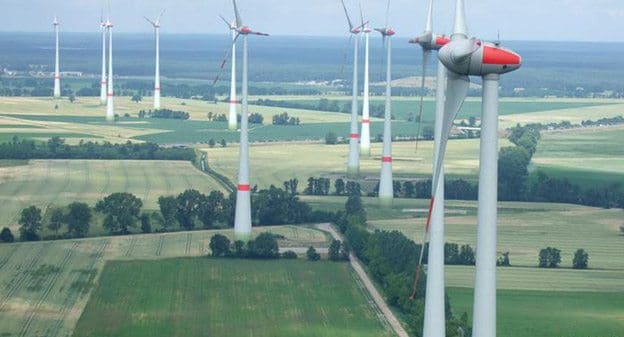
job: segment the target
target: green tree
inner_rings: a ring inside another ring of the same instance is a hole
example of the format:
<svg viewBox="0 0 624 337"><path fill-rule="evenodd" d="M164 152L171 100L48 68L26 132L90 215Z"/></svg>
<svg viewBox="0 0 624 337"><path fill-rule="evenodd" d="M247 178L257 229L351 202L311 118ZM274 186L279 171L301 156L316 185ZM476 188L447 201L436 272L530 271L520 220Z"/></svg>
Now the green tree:
<svg viewBox="0 0 624 337"><path fill-rule="evenodd" d="M344 194L345 192L345 184L344 180L339 178L339 179L336 180L334 184L335 186L335 194L339 196Z"/></svg>
<svg viewBox="0 0 624 337"><path fill-rule="evenodd" d="M498 163L499 165L498 169L499 179L498 189L500 198L504 200L521 200L524 195L524 188L527 176L528 176L528 166L531 160L528 151L521 147L516 146L514 147L505 147L500 150Z"/></svg>
<svg viewBox="0 0 624 337"><path fill-rule="evenodd" d="M557 268L561 261L560 250L551 247L547 247L547 248L540 250L539 257L539 268Z"/></svg>
<svg viewBox="0 0 624 337"><path fill-rule="evenodd" d="M76 100L76 98L75 94L71 93L68 97L68 100L71 101L69 102L73 104Z"/></svg>
<svg viewBox="0 0 624 337"><path fill-rule="evenodd" d="M307 251L306 254L307 260L310 261L319 261L321 258L320 254L318 254L315 248L311 246L310 246Z"/></svg>
<svg viewBox="0 0 624 337"><path fill-rule="evenodd" d="M248 246L249 253L251 257L255 258L264 259L272 259L279 258L279 246L276 238L274 234L269 233L265 232L260 234L256 239L249 241Z"/></svg>
<svg viewBox="0 0 624 337"><path fill-rule="evenodd" d="M141 227L141 231L146 234L152 232L151 219L149 215L145 213L142 213L140 217Z"/></svg>
<svg viewBox="0 0 624 337"><path fill-rule="evenodd" d="M227 143L226 143L225 139L221 139L220 144L222 148L223 148L227 147Z"/></svg>
<svg viewBox="0 0 624 337"><path fill-rule="evenodd" d="M510 253L508 252L504 252L497 260L497 266L502 266L506 267L510 266L510 261L509 257Z"/></svg>
<svg viewBox="0 0 624 337"><path fill-rule="evenodd" d="M86 236L89 230L90 226L90 222L92 218L92 213L90 208L88 204L80 202L72 202L68 207L69 211L66 217L66 222L68 226L68 234L73 237L80 238Z"/></svg>
<svg viewBox="0 0 624 337"><path fill-rule="evenodd" d="M163 221L163 226L165 230L170 227L174 225L177 213L178 207L178 202L176 198L172 196L161 196L158 200L160 211L163 217L164 223Z"/></svg>
<svg viewBox="0 0 624 337"><path fill-rule="evenodd" d="M338 240L332 240L328 250L328 254L329 260L333 261L337 261L341 260L341 254L340 254L342 242Z"/></svg>
<svg viewBox="0 0 624 337"><path fill-rule="evenodd" d="M220 234L216 234L211 238L209 246L214 257L226 257L231 255L230 246L230 240L225 236Z"/></svg>
<svg viewBox="0 0 624 337"><path fill-rule="evenodd" d="M138 104L138 103L142 101L142 97L140 93L138 92L134 94L131 98L132 101Z"/></svg>
<svg viewBox="0 0 624 337"><path fill-rule="evenodd" d="M20 218L18 222L20 225L20 239L23 241L37 241L41 238L39 233L42 227L42 217L41 210L35 206L31 206L22 210Z"/></svg>
<svg viewBox="0 0 624 337"><path fill-rule="evenodd" d="M233 255L238 258L244 258L247 256L247 252L245 248L245 242L238 240L234 242L233 247Z"/></svg>
<svg viewBox="0 0 624 337"><path fill-rule="evenodd" d="M352 195L348 197L348 198L345 205L345 210L347 215L351 215L360 217L365 219L366 217L366 212L363 205L361 197L358 195Z"/></svg>
<svg viewBox="0 0 624 337"><path fill-rule="evenodd" d="M14 236L9 228L5 227L0 231L0 242L9 243L11 243L15 241L15 240Z"/></svg>
<svg viewBox="0 0 624 337"><path fill-rule="evenodd" d="M346 185L346 191L347 195L353 196L358 195L356 196L361 196L361 187L359 183L351 181L348 181Z"/></svg>
<svg viewBox="0 0 624 337"><path fill-rule="evenodd" d="M476 261L475 254L474 250L468 245L462 245L460 249L459 256L459 258L460 264L465 265L475 265Z"/></svg>
<svg viewBox="0 0 624 337"><path fill-rule="evenodd" d="M134 226L139 219L140 212L143 205L142 200L129 193L114 193L101 200L96 204L95 210L106 215L104 226L111 234L124 235L129 233L129 228Z"/></svg>
<svg viewBox="0 0 624 337"><path fill-rule="evenodd" d="M198 212L198 218L203 224L205 229L209 229L214 228L216 223L225 223L227 222L230 210L230 203L229 199L226 199L223 193L219 191L213 191L207 196L202 196Z"/></svg>
<svg viewBox="0 0 624 337"><path fill-rule="evenodd" d="M328 132L325 136L325 143L328 145L334 145L338 143L338 139L337 135L333 132Z"/></svg>
<svg viewBox="0 0 624 337"><path fill-rule="evenodd" d="M195 226L195 221L199 213L202 202L205 196L196 190L192 189L189 189L180 194L176 199L177 203L177 208L176 217L182 228L186 230L192 230Z"/></svg>
<svg viewBox="0 0 624 337"><path fill-rule="evenodd" d="M351 250L349 245L346 241L342 243L342 245L340 253L340 259L344 261L348 261L350 258L350 252Z"/></svg>
<svg viewBox="0 0 624 337"><path fill-rule="evenodd" d="M432 126L428 125L427 125L422 128L422 138L426 140L433 140L434 136L434 129Z"/></svg>
<svg viewBox="0 0 624 337"><path fill-rule="evenodd" d="M298 257L298 256L294 251L288 250L290 251L286 251L280 256L284 259L297 259Z"/></svg>
<svg viewBox="0 0 624 337"><path fill-rule="evenodd" d="M208 144L210 148L214 148L216 144L215 140L212 138L210 139L209 140Z"/></svg>
<svg viewBox="0 0 624 337"><path fill-rule="evenodd" d="M64 221L64 215L62 209L58 208L56 208L52 210L52 211L49 223L48 222L47 228L51 231L55 233L55 235L58 235L58 232L61 228Z"/></svg>
<svg viewBox="0 0 624 337"><path fill-rule="evenodd" d="M589 255L584 249L578 249L575 253L573 260L573 268L576 269L588 269Z"/></svg>

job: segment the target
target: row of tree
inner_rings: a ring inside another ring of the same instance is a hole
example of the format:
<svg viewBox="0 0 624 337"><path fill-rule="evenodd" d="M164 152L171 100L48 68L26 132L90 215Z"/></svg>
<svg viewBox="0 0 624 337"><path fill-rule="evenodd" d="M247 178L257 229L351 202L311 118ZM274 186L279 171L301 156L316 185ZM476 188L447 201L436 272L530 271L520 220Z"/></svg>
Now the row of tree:
<svg viewBox="0 0 624 337"><path fill-rule="evenodd" d="M548 248L541 249L539 253L539 262L538 266L541 268L558 268L561 262L561 252L559 249L552 247L546 247ZM589 264L589 254L583 249L578 249L575 253L572 262L572 269L587 269Z"/></svg>
<svg viewBox="0 0 624 337"><path fill-rule="evenodd" d="M275 115L272 118L272 124L275 125L282 125L295 126L300 124L300 119L297 117L289 116L288 112L283 112L283 113Z"/></svg>
<svg viewBox="0 0 624 337"><path fill-rule="evenodd" d="M424 301L426 285L426 278L422 277L412 290L415 277L415 270L419 260L421 246L410 240L398 231L389 232L383 231L368 232L366 225L366 213L362 206L359 194L348 197L344 211L340 211L336 221L338 228L344 235L349 246L353 252L367 267L371 275L382 288L388 304L396 308L406 320L408 332L418 337L422 332ZM449 301L446 306L447 320L447 336L453 337L458 336L471 335L467 315L463 314L461 318L454 316Z"/></svg>
<svg viewBox="0 0 624 337"><path fill-rule="evenodd" d="M100 143L96 142L86 142L82 141L77 145L72 145L66 144L64 139L57 137L50 138L46 143L36 142L31 140L14 137L11 141L4 143L0 143L0 159L97 159L120 160L169 160L192 161L196 158L193 149L185 148L165 148L153 143L134 143L128 142L124 144L114 144L107 142Z"/></svg>
<svg viewBox="0 0 624 337"><path fill-rule="evenodd" d="M140 118L147 118L167 119L171 119L188 120L190 117L190 113L183 111L177 111L169 109L159 109L155 110L147 110L149 111L141 110L139 111L138 116Z"/></svg>

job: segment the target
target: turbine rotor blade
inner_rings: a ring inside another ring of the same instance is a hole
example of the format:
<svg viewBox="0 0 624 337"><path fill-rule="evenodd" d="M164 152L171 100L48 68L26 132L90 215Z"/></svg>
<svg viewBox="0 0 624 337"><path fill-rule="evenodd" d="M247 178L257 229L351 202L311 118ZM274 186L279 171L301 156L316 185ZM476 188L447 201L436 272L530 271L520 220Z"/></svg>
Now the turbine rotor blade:
<svg viewBox="0 0 624 337"><path fill-rule="evenodd" d="M437 153L436 159L434 176L433 180L434 192L440 180L440 172L443 165L447 143L453 126L453 123L467 96L470 85L470 80L468 76L462 75L447 71L448 75L444 116L442 124L442 132L440 146Z"/></svg>
<svg viewBox="0 0 624 337"><path fill-rule="evenodd" d="M465 11L464 4L463 0L457 0L456 5L455 21L454 28L454 34L465 35L463 36L468 36L468 31L466 23Z"/></svg>
<svg viewBox="0 0 624 337"><path fill-rule="evenodd" d="M156 24L160 24L160 21L166 10L164 9L163 9L157 18L156 22L158 23Z"/></svg>
<svg viewBox="0 0 624 337"><path fill-rule="evenodd" d="M418 150L419 140L422 128L422 119L424 107L425 84L426 80L426 71L429 60L432 51L423 49L423 59L421 79L421 93L419 111L418 119L414 120L418 122L418 131L416 135L416 153Z"/></svg>
<svg viewBox="0 0 624 337"><path fill-rule="evenodd" d="M144 15L144 19L148 22L153 26L155 27L158 25L147 17L145 16Z"/></svg>
<svg viewBox="0 0 624 337"><path fill-rule="evenodd" d="M235 14L237 27L242 27L243 25L243 24L237 5L236 0L231 0L233 1L233 5Z"/></svg>
<svg viewBox="0 0 624 337"><path fill-rule="evenodd" d="M342 5L348 22L349 28L352 32L354 30L354 26L352 22L348 13L348 11L344 2L344 0L341 0Z"/></svg>
<svg viewBox="0 0 624 337"><path fill-rule="evenodd" d="M428 15L426 25L425 32L432 32L433 18L432 20L433 12L433 0L430 0L428 12Z"/></svg>
<svg viewBox="0 0 624 337"><path fill-rule="evenodd" d="M229 29L232 29L232 23L228 22L223 16L219 14L220 15L218 15L221 20L227 25Z"/></svg>
<svg viewBox="0 0 624 337"><path fill-rule="evenodd" d="M389 21L390 7L390 0L388 0L387 4L386 13L385 24L385 28L387 29L389 25Z"/></svg>
<svg viewBox="0 0 624 337"><path fill-rule="evenodd" d="M361 19L362 27L365 25L364 20L363 12L361 2L359 5Z"/></svg>

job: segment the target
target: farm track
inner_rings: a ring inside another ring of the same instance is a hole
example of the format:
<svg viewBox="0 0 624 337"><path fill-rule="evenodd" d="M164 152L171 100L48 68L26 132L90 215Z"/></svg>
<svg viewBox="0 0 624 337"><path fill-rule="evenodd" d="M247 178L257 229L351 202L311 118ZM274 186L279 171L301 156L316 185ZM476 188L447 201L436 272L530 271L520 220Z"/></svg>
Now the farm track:
<svg viewBox="0 0 624 337"><path fill-rule="evenodd" d="M73 292L73 296L66 296L61 307L61 310L58 318L51 329L46 330L45 336L54 337L58 336L61 329L62 329L67 313L70 311L82 294L82 290L77 290ZM88 269L87 277L90 277L90 274L97 271L97 265L102 259L107 248L111 241L105 238L94 255L93 261Z"/></svg>
<svg viewBox="0 0 624 337"><path fill-rule="evenodd" d="M187 234L185 249L185 255L189 256L191 252L192 238L192 234L190 233Z"/></svg>
<svg viewBox="0 0 624 337"><path fill-rule="evenodd" d="M120 161L120 165L123 172L124 182L123 192L124 191L128 191L130 187L130 180L129 175L128 168L125 161L121 160L123 161Z"/></svg>
<svg viewBox="0 0 624 337"><path fill-rule="evenodd" d="M18 249L19 245L15 245L11 250L7 256L1 261L0 262L0 272L3 268L13 256Z"/></svg>
<svg viewBox="0 0 624 337"><path fill-rule="evenodd" d="M99 196L100 198L104 196L107 191L109 190L111 181L111 176L108 164L106 161L103 161L104 170L105 174L105 178L103 186L99 193L100 193Z"/></svg>
<svg viewBox="0 0 624 337"><path fill-rule="evenodd" d="M17 291L23 288L24 283L28 281L28 271L33 270L37 264L42 258L50 249L52 245L51 242L41 245L41 248L36 252L34 256L30 261L25 267L21 268L24 271L18 272L17 280L13 280L9 285L9 288L6 294L0 303L0 312L3 312L10 299L14 296Z"/></svg>
<svg viewBox="0 0 624 337"><path fill-rule="evenodd" d="M129 240L129 245L124 255L126 257L130 257L133 255L134 251L137 242L137 238L138 237L134 236Z"/></svg>
<svg viewBox="0 0 624 337"><path fill-rule="evenodd" d="M145 165L141 165L141 171L143 175L144 179L144 183L145 187L142 200L145 205L145 201L149 198L152 186L151 185L150 175L145 168Z"/></svg>
<svg viewBox="0 0 624 337"><path fill-rule="evenodd" d="M22 337L26 336L29 331L34 319L36 314L39 310L41 306L50 294L57 281L62 274L65 268L74 255L76 250L80 244L79 242L74 242L71 248L67 250L63 259L59 267L60 271L53 274L50 281L44 291L43 295L39 299L35 305L27 314L27 318L26 322L23 326L18 336Z"/></svg>
<svg viewBox="0 0 624 337"><path fill-rule="evenodd" d="M160 236L158 240L157 247L156 246L155 256L160 257L163 249L165 236Z"/></svg>
<svg viewBox="0 0 624 337"><path fill-rule="evenodd" d="M28 179L24 178L19 180L19 183L15 184L15 187L7 194L5 195L10 196L16 196L20 194L19 192L23 191L25 187L26 187L28 183ZM19 212L18 212L10 219L9 223L15 223L19 217ZM28 176L32 176L32 166L31 168L28 164L27 169L29 172ZM14 202L12 199L11 201L7 201L6 203L10 203ZM21 204L21 202L17 201L15 201L16 203Z"/></svg>

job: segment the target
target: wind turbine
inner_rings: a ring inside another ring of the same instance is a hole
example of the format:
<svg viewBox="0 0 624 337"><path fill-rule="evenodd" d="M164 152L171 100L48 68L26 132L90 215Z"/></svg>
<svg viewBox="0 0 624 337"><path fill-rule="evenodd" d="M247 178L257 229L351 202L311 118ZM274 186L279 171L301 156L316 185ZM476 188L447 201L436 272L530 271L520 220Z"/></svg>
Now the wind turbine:
<svg viewBox="0 0 624 337"><path fill-rule="evenodd" d="M446 332L445 321L445 287L444 264L444 247L445 243L444 234L445 229L444 218L444 166L436 167L437 157L441 144L445 104L445 94L447 79L446 68L438 61L437 71L435 121L434 136L433 175L439 174L441 178L436 182L432 182L432 200L436 201L432 207L422 242L420 258L415 283L415 290L418 283L418 279L422 266L422 257L424 256L425 242L429 236L425 310L423 328L423 336L432 337L444 337ZM429 59L433 51L437 51L450 41L448 37L433 33L433 0L430 0L425 30L422 35L411 40L408 42L420 45L423 51L423 56L420 105L418 121L420 130L422 122L423 107L426 72Z"/></svg>
<svg viewBox="0 0 624 337"><path fill-rule="evenodd" d="M108 79L107 83L108 87L107 98L107 105L106 120L111 123L115 121L114 104L114 98L113 75L113 55L112 32L113 24L107 18L106 27L108 31L109 39L109 46L108 50L109 52L109 56L108 75Z"/></svg>
<svg viewBox="0 0 624 337"><path fill-rule="evenodd" d="M153 21L146 17L144 17L153 27L155 32L156 46L156 53L155 74L154 97L154 109L157 110L161 108L160 100L161 96L160 77L160 26L160 20L165 11L163 10L160 14L155 21Z"/></svg>
<svg viewBox="0 0 624 337"><path fill-rule="evenodd" d="M354 46L353 71L352 94L352 107L350 133L348 165L347 170L347 176L351 178L358 178L360 169L359 147L358 120L358 62L359 40L359 35L365 23L358 27L355 27L352 22L348 13L344 0L341 0L342 4L348 23L349 29L349 33L355 37Z"/></svg>
<svg viewBox="0 0 624 337"><path fill-rule="evenodd" d="M100 21L100 25L102 30L102 63L101 84L100 103L103 105L107 103L107 88L106 65L106 38L107 26L102 17L101 17Z"/></svg>
<svg viewBox="0 0 624 337"><path fill-rule="evenodd" d="M362 112L362 126L361 131L360 152L364 155L370 157L371 153L370 138L370 104L369 75L369 45L371 29L365 24L361 4L360 6L360 10L362 26L364 27L365 45L364 79L363 105Z"/></svg>
<svg viewBox="0 0 624 337"><path fill-rule="evenodd" d="M391 206L393 201L394 194L392 168L392 126L391 97L392 93L391 89L392 71L392 37L396 32L388 26L388 21L390 5L390 0L388 0L388 4L386 16L386 25L382 28L376 28L375 30L381 33L387 53L386 83L385 104L384 125L382 163L380 176L379 197L381 204L387 206Z"/></svg>
<svg viewBox="0 0 624 337"><path fill-rule="evenodd" d="M53 25L55 33L55 40L56 38L55 47L55 62L54 85L54 89L53 94L54 98L60 98L61 96L60 76L60 72L59 68L60 68L59 33L59 28L60 24L55 15Z"/></svg>
<svg viewBox="0 0 624 337"><path fill-rule="evenodd" d="M498 114L499 98L498 93L500 75L517 70L521 65L521 57L513 51L503 48L498 44L487 43L477 39L468 37L463 0L457 0L454 32L449 43L440 50L438 57L447 69L449 77L446 94L445 119L456 113L454 109L460 106L467 95L470 82L469 76L481 76L483 81L480 155L479 198L474 302L473 313L473 336L496 337L496 271L497 209L498 155ZM445 138L438 154L438 165L442 165L445 147ZM444 125L449 131L451 126Z"/></svg>
<svg viewBox="0 0 624 337"><path fill-rule="evenodd" d="M222 19L235 33L232 44L234 45L240 36L243 35L243 55L242 104L242 112L240 142L240 161L235 214L235 236L240 239L249 239L252 230L251 215L251 204L249 170L249 155L248 132L248 35L254 35L267 36L269 34L253 31L247 26L243 24L237 5L236 0L232 0L236 21L236 25L231 25L221 16Z"/></svg>

